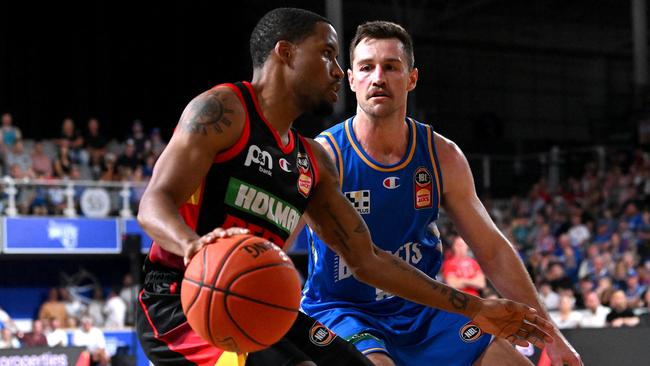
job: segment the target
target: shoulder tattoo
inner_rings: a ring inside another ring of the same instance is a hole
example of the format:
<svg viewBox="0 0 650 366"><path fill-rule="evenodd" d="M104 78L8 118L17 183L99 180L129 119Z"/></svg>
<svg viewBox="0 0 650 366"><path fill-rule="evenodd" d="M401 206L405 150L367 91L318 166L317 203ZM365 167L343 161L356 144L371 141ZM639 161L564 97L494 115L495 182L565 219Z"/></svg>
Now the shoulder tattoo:
<svg viewBox="0 0 650 366"><path fill-rule="evenodd" d="M217 133L223 133L223 128L231 126L235 111L229 107L231 102L228 95L222 91L211 91L203 94L198 97L190 104L189 109L188 118L181 121L181 126L184 132L195 134L201 134L205 135L210 131Z"/></svg>

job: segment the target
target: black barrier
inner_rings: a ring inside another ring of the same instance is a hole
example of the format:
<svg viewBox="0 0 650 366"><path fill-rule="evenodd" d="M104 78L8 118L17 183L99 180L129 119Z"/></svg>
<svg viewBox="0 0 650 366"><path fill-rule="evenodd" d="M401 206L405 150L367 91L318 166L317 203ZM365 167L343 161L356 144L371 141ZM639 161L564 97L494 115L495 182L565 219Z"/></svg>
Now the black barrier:
<svg viewBox="0 0 650 366"><path fill-rule="evenodd" d="M84 347L32 347L30 348L8 349L0 349L0 366L76 366L82 353L85 349Z"/></svg>
<svg viewBox="0 0 650 366"><path fill-rule="evenodd" d="M610 328L565 330L562 332L581 355L585 365L593 366L630 365L650 365L650 327L638 327L634 328Z"/></svg>

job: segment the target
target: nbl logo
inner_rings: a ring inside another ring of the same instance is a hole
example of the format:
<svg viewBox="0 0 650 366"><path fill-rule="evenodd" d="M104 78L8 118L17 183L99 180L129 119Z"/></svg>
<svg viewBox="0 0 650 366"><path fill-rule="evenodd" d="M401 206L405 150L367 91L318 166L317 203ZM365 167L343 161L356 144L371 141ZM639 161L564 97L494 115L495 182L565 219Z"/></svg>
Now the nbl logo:
<svg viewBox="0 0 650 366"><path fill-rule="evenodd" d="M482 330L477 326L471 323L468 323L462 327L459 332L459 335L463 342L470 343L475 341L479 339L482 334Z"/></svg>
<svg viewBox="0 0 650 366"><path fill-rule="evenodd" d="M322 347L329 345L336 337L334 333L326 327L317 321L312 325L309 333L309 337L311 342L316 345Z"/></svg>

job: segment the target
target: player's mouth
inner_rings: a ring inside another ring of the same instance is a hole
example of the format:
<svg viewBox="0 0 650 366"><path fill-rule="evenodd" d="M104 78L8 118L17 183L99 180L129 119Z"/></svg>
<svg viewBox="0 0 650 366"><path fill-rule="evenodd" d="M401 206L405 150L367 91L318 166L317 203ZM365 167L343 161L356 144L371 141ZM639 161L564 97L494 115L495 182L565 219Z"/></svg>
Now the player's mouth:
<svg viewBox="0 0 650 366"><path fill-rule="evenodd" d="M378 99L376 100L386 99L391 97L390 93L383 89L373 89L367 94L367 99Z"/></svg>
<svg viewBox="0 0 650 366"><path fill-rule="evenodd" d="M339 91L341 87L341 83L339 82L335 83L334 83L328 94L333 101L334 102L338 101L338 91Z"/></svg>

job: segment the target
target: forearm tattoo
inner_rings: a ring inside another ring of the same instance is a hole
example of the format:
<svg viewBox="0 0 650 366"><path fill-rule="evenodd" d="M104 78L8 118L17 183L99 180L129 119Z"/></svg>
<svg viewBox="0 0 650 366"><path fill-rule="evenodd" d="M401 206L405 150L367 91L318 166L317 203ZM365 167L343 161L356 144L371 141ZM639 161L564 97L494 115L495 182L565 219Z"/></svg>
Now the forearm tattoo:
<svg viewBox="0 0 650 366"><path fill-rule="evenodd" d="M235 111L229 108L223 103L227 96L224 92L218 91L214 92L208 92L198 97L195 101L190 104L189 117L186 121L182 121L181 126L185 132L193 134L201 134L206 135L211 130L217 133L223 133L223 127L229 127L232 123L228 115L233 115Z"/></svg>
<svg viewBox="0 0 650 366"><path fill-rule="evenodd" d="M452 289L449 298L449 300L451 304L455 309L460 310L466 310L469 302L469 297L464 293L454 289Z"/></svg>

